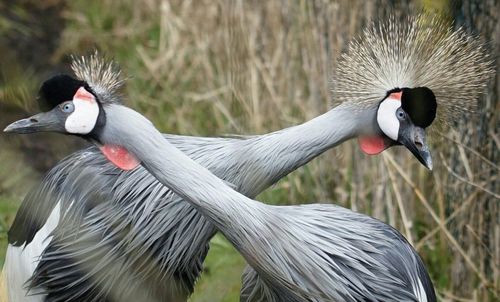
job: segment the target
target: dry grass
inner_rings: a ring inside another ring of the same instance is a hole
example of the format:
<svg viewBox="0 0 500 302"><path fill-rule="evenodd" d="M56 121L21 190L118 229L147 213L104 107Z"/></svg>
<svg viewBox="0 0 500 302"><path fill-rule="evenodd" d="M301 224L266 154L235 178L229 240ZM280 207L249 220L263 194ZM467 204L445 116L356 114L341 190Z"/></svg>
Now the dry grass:
<svg viewBox="0 0 500 302"><path fill-rule="evenodd" d="M64 13L68 22L54 62L66 59L68 54L85 53L96 47L116 58L130 79L126 92L129 104L147 115L165 132L202 135L263 133L300 123L329 109L330 80L338 57L348 41L373 18L382 17L393 11L402 14L410 9L404 4L395 9L383 1L267 1L255 2L233 1L115 1L99 1L72 1ZM495 301L500 295L500 243L499 178L498 93L494 91L481 100L479 114L466 123L457 123L455 131L434 136L432 151L436 165L432 174L427 171L405 150L391 150L378 157L368 157L362 154L354 142L344 144L295 172L259 198L267 202L278 203L287 200L297 203L312 201L333 202L376 217L398 228L418 250L427 265L442 301ZM498 49L498 41L493 40L491 48Z"/></svg>

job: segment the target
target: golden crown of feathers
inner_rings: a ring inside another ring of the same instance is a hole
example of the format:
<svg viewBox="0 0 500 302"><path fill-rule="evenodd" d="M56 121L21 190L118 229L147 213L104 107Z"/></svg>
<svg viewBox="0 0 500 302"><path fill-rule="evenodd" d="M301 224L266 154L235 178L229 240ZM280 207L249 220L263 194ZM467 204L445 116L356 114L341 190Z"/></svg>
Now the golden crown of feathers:
<svg viewBox="0 0 500 302"><path fill-rule="evenodd" d="M492 59L480 39L468 34L464 28L453 29L450 23L428 14L421 14L399 21L394 15L379 23L374 23L365 29L359 38L350 42L347 53L342 54L337 67L332 85L333 102L338 103L350 102L362 107L378 103L391 89L407 87L411 88L424 86L430 88L435 94L438 104L437 121L444 124L461 114L475 110L478 99L494 72Z"/></svg>
<svg viewBox="0 0 500 302"><path fill-rule="evenodd" d="M363 31L359 38L351 41L348 46L348 52L341 55L336 69L334 73L332 94L334 103L353 103L358 107L375 106L386 96L387 92L395 88L428 86L434 93L438 103L437 121L443 123L455 119L457 115L474 110L479 96L483 91L494 71L491 57L480 39L467 33L464 28L454 29L449 23L429 14L421 14L402 20L392 16L379 23L373 23ZM87 57L73 58L72 69L78 78L88 83L104 102L113 100L115 94L124 83L120 70L114 62L106 60L96 52Z"/></svg>

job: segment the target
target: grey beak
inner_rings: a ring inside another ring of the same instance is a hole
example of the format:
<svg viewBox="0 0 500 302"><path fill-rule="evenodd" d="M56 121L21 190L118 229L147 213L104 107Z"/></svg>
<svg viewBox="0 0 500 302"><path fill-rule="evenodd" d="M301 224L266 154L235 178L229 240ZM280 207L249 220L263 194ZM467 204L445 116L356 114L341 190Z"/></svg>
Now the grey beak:
<svg viewBox="0 0 500 302"><path fill-rule="evenodd" d="M428 146L426 142L425 130L420 127L415 126L409 127L402 133L401 132L399 140L424 166L430 170L434 169L433 168L432 158L431 157Z"/></svg>
<svg viewBox="0 0 500 302"><path fill-rule="evenodd" d="M43 112L45 113L40 113L28 118L19 120L8 125L4 130L4 132L11 133L25 134L39 132L56 131L60 132L62 130L57 115L52 112Z"/></svg>
<svg viewBox="0 0 500 302"><path fill-rule="evenodd" d="M11 133L23 133L21 134L34 132L36 131L32 131L34 123L31 119L32 118L29 118L20 120L14 122L7 126L4 130L4 132Z"/></svg>

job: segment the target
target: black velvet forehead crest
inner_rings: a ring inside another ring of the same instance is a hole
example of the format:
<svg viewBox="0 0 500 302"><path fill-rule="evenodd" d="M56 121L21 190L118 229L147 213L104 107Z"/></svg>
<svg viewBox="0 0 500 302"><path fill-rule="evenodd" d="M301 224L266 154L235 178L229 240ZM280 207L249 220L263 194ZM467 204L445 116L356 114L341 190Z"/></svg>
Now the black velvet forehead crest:
<svg viewBox="0 0 500 302"><path fill-rule="evenodd" d="M77 90L81 87L87 87L88 85L83 81L78 80L68 75L62 74L54 76L43 83L39 91L39 97L38 99L40 107L44 110L49 110L66 101L72 100Z"/></svg>
<svg viewBox="0 0 500 302"><path fill-rule="evenodd" d="M402 88L402 97L401 101L403 110L409 115L412 121L415 125L420 127L425 128L432 124L436 116L437 105L436 98L433 92L429 88L425 87L419 87L415 88Z"/></svg>

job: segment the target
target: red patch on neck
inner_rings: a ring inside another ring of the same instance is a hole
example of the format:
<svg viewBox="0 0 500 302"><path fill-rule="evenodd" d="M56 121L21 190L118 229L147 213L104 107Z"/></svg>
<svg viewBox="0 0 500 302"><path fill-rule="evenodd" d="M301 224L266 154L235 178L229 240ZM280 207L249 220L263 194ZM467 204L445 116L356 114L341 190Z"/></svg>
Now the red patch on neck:
<svg viewBox="0 0 500 302"><path fill-rule="evenodd" d="M115 165L119 168L126 171L131 170L137 167L141 163L135 156L122 146L114 145L104 145L99 147L104 156Z"/></svg>
<svg viewBox="0 0 500 302"><path fill-rule="evenodd" d="M385 143L384 138L381 136L363 136L358 139L361 150L365 153L369 155L373 155L378 154L385 150L385 149L389 147Z"/></svg>
<svg viewBox="0 0 500 302"><path fill-rule="evenodd" d="M80 87L75 94L73 98L76 99L80 99L86 101L93 102L95 101L95 97L83 87Z"/></svg>

